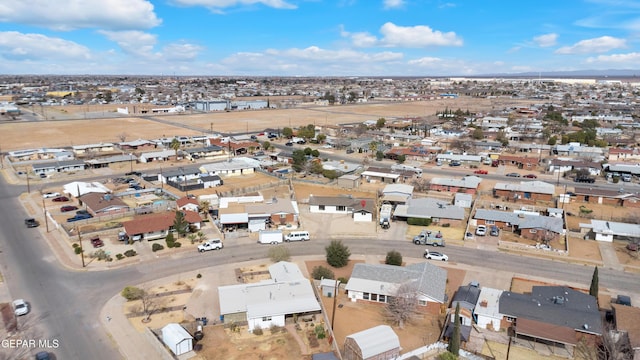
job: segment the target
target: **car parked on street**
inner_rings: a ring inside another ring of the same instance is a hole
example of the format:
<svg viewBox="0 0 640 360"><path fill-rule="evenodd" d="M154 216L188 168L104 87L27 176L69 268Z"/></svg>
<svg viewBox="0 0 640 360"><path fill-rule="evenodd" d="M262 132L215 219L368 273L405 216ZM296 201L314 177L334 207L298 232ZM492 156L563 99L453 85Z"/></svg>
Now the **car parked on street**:
<svg viewBox="0 0 640 360"><path fill-rule="evenodd" d="M475 169L474 174L482 174L480 175L488 174L488 171L487 170L479 169L477 170L476 171Z"/></svg>
<svg viewBox="0 0 640 360"><path fill-rule="evenodd" d="M426 250L424 254L424 258L430 260L448 261L448 256L445 254L438 252L437 252Z"/></svg>
<svg viewBox="0 0 640 360"><path fill-rule="evenodd" d="M522 177L532 179L537 179L537 175L533 174L527 174Z"/></svg>
<svg viewBox="0 0 640 360"><path fill-rule="evenodd" d="M522 176L518 173L507 173L506 176L509 177L519 177Z"/></svg>
<svg viewBox="0 0 640 360"><path fill-rule="evenodd" d="M16 316L21 316L27 314L29 311L29 307L25 300L21 299L17 299L12 302L13 309Z"/></svg>
<svg viewBox="0 0 640 360"><path fill-rule="evenodd" d="M213 250L219 250L223 248L223 245L220 239L211 239L197 246L199 252L203 252Z"/></svg>
<svg viewBox="0 0 640 360"><path fill-rule="evenodd" d="M69 200L69 198L65 196L59 196L52 199L53 202L68 202Z"/></svg>
<svg viewBox="0 0 640 360"><path fill-rule="evenodd" d="M460 161L451 161L449 164L449 166L453 167L457 167L462 165Z"/></svg>

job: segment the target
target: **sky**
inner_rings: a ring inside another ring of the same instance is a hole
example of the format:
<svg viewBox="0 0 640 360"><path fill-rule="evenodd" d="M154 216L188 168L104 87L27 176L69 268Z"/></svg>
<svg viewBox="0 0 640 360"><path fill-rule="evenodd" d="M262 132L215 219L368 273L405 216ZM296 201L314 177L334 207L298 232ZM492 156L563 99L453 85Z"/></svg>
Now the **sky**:
<svg viewBox="0 0 640 360"><path fill-rule="evenodd" d="M628 69L640 69L640 0L272 0L0 0L0 74L123 75L240 76L477 76L485 74L515 74L527 72Z"/></svg>

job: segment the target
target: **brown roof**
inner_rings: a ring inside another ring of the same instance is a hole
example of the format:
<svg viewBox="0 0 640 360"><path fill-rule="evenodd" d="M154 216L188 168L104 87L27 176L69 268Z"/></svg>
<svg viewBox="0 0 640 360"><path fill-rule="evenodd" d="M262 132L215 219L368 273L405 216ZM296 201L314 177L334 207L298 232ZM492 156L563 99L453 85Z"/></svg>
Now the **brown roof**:
<svg viewBox="0 0 640 360"><path fill-rule="evenodd" d="M79 198L89 209L95 213L98 213L108 208L112 208L116 210L123 208L130 208L127 204L119 198L111 194L95 193L88 193L83 195Z"/></svg>
<svg viewBox="0 0 640 360"><path fill-rule="evenodd" d="M627 332L632 348L640 348L640 320L640 308L616 304L611 304L615 312L616 324L617 330Z"/></svg>
<svg viewBox="0 0 640 360"><path fill-rule="evenodd" d="M166 230L170 229L173 225L175 218L175 212L166 212L164 213L144 215L138 216L132 220L123 223L123 227L125 228L125 232L130 235L141 234ZM189 224L200 223L202 220L199 214L195 212L186 210L182 212L185 214L185 219Z"/></svg>
<svg viewBox="0 0 640 360"><path fill-rule="evenodd" d="M516 318L516 333L542 339L567 344L577 344L576 331L571 328L524 318Z"/></svg>
<svg viewBox="0 0 640 360"><path fill-rule="evenodd" d="M190 197L183 197L176 200L176 203L179 208L181 208L186 205L189 204L193 204L197 206L199 206L197 199Z"/></svg>

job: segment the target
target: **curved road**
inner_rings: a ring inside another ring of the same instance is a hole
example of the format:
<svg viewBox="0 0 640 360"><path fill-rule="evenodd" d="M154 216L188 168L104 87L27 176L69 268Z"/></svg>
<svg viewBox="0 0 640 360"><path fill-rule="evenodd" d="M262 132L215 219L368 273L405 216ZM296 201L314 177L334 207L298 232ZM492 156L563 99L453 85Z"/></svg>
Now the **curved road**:
<svg viewBox="0 0 640 360"><path fill-rule="evenodd" d="M123 287L215 265L236 263L252 259L267 258L268 246L227 246L224 251L206 256L196 253L186 253L177 258L156 260L123 268L106 271L71 270L60 265L39 231L44 231L44 224L38 229L28 229L22 224L25 216L18 195L25 190L22 186L8 186L2 178L0 182L0 239L0 264L12 297L26 299L32 306L32 312L18 320L25 338L56 340L60 343L59 349L50 349L61 359L114 359L122 357L116 347L99 323L99 311L113 295L119 293ZM530 275L555 280L589 284L593 268L589 266L576 265L496 252L449 246L446 253L458 263L490 269ZM344 243L349 246L353 254L372 255L385 255L391 248L400 251L404 257L421 257L424 246L416 246L409 242L385 241L373 239L344 239ZM613 290L622 290L626 293L640 293L638 275L600 268L600 286ZM327 241L318 240L307 243L303 246L289 245L292 256L323 254Z"/></svg>

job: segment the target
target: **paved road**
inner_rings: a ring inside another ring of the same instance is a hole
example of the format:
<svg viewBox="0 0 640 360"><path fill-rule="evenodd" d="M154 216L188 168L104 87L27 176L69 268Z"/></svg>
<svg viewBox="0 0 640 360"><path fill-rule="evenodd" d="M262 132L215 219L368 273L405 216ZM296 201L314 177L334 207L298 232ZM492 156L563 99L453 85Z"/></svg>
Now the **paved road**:
<svg viewBox="0 0 640 360"><path fill-rule="evenodd" d="M99 314L106 301L116 294L126 285L134 285L176 274L176 270L185 272L200 269L214 265L239 263L248 260L266 258L269 246L259 246L255 244L226 246L224 251L204 256L195 252L110 271L86 271L69 269L60 265L51 253L51 249L39 233L44 229L28 229L23 226L24 215L18 196L23 187L10 187L0 179L0 216L3 220L0 224L0 263L11 294L14 298L21 297L26 299L32 304L32 313L20 319L21 323L31 327L31 335L40 339L54 339L60 341L60 348L54 351L60 359L115 359L121 357L117 349L99 323ZM556 280L588 285L593 271L591 267L468 248L448 246L446 252L452 261L463 264ZM383 255L392 249L398 250L406 257L420 257L425 247L414 245L408 241L365 239L343 239L354 255ZM637 275L604 268L600 270L600 287L627 293L640 293L640 283ZM288 243L292 256L323 254L328 240L315 240L304 244Z"/></svg>

